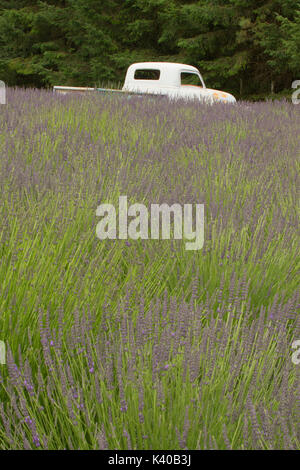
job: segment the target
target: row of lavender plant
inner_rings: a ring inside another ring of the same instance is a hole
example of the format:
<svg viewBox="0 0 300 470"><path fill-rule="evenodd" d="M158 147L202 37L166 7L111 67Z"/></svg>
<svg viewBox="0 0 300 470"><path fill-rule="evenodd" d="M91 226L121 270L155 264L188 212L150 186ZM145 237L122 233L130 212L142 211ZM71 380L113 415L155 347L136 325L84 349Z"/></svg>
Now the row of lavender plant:
<svg viewBox="0 0 300 470"><path fill-rule="evenodd" d="M157 100L102 96L57 96L45 91L15 89L7 92L7 104L0 109L0 184L1 192L0 217L0 324L1 338L10 347L6 365L1 366L2 381L0 392L2 429L0 443L1 448L179 448L299 448L299 400L299 367L291 362L291 341L299 339L298 306L298 256L299 228L297 190L298 183L299 113L297 106L285 102L210 106ZM205 241L203 251L185 252L182 241L97 240L95 232L96 223L95 210L100 202L118 203L119 195L127 195L130 203L205 203ZM48 312L45 326L38 323L42 312ZM81 313L90 310L92 318L87 322Z"/></svg>
<svg viewBox="0 0 300 470"><path fill-rule="evenodd" d="M51 330L49 313L40 312L40 333L41 349L30 360L20 350L16 359L10 350L8 357L8 378L3 382L8 404L2 407L0 412L4 427L1 433L2 447L33 449L292 449L299 449L299 370L292 364L290 343L295 331L299 332L300 323L295 310L296 302L285 305L275 303L266 311L263 307L256 321L251 321L251 313L244 300L240 311L226 302L220 304L217 317L212 306L216 299L212 298L204 304L196 305L194 298L188 303L169 296L167 291L163 299L151 302L149 309L145 310L143 293L132 304L133 292L127 292L127 302L120 302L116 315L111 318L109 304L104 305L101 324L97 325L91 312L74 311L74 321L68 335L64 336L64 309L60 308L57 313L59 327ZM288 318L294 325L294 333L288 326Z"/></svg>

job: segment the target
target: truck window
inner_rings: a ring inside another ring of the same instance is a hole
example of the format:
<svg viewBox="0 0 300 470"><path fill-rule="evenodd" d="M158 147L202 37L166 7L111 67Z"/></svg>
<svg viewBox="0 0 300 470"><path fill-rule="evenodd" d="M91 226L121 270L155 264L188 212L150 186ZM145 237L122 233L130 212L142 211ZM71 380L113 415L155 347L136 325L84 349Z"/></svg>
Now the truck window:
<svg viewBox="0 0 300 470"><path fill-rule="evenodd" d="M152 69L137 69L135 72L134 79L137 80L159 80L160 76L160 70Z"/></svg>
<svg viewBox="0 0 300 470"><path fill-rule="evenodd" d="M188 72L182 72L181 75L181 85L183 86L187 86L187 85L191 86L195 86L202 87L202 84L200 78L196 73Z"/></svg>

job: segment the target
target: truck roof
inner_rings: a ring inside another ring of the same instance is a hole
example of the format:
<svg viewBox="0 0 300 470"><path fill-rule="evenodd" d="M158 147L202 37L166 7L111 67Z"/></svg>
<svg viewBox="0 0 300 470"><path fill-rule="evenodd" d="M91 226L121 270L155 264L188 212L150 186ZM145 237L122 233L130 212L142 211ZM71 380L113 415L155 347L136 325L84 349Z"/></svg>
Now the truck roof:
<svg viewBox="0 0 300 470"><path fill-rule="evenodd" d="M149 69L157 67L161 69L165 69L165 68L169 69L171 68L174 70L188 69L191 70L198 72L197 68L192 66L180 63L160 62L138 62L140 63L135 63L129 66L128 70L132 68L134 68L141 67L146 69L149 68Z"/></svg>
<svg viewBox="0 0 300 470"><path fill-rule="evenodd" d="M189 65L179 63L159 62L138 62L140 63L135 63L129 66L127 72L124 85L123 90L127 90L130 88L134 87L136 82L150 82L150 80L134 79L136 70L141 69L156 69L160 71L160 76L158 80L151 80L151 87L157 87L155 88L164 87L176 87L180 86L180 72L186 72L195 73L201 75L197 68ZM201 78L203 85L205 87L202 77Z"/></svg>

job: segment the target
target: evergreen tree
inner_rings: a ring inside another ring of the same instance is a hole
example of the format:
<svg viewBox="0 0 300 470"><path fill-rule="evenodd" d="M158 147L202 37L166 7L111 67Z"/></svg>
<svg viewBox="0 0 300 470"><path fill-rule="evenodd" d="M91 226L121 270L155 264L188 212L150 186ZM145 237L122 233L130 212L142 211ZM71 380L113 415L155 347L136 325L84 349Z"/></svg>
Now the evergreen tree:
<svg viewBox="0 0 300 470"><path fill-rule="evenodd" d="M136 61L167 61L182 62L197 66L201 71L208 86L225 89L239 96L246 96L252 93L268 93L290 87L293 80L300 78L300 0L294 0L43 0L0 0L0 78L11 85L49 86L60 83L72 85L93 85L110 80L123 80L127 66Z"/></svg>

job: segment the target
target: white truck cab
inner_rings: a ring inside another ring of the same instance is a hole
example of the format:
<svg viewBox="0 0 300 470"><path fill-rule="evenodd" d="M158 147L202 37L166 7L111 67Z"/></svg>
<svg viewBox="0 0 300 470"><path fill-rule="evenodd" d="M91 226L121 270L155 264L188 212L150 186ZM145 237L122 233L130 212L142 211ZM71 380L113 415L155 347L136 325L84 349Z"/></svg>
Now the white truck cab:
<svg viewBox="0 0 300 470"><path fill-rule="evenodd" d="M211 103L221 101L219 102L235 103L236 99L231 94L221 91L206 88L204 81L199 71L196 67L178 63L158 62L142 62L132 64L127 71L124 85L122 91L128 92L165 95L174 99L182 98L187 99L197 99L201 101L205 101Z"/></svg>
<svg viewBox="0 0 300 470"><path fill-rule="evenodd" d="M142 62L132 64L127 71L125 81L122 90L98 88L60 86L54 86L54 92L63 94L70 93L84 93L88 92L115 93L121 93L129 95L141 95L145 94L165 96L171 99L180 99L197 100L211 104L218 102L231 103L235 103L236 99L231 94L221 91L207 88L200 73L196 67L178 63L160 62Z"/></svg>

